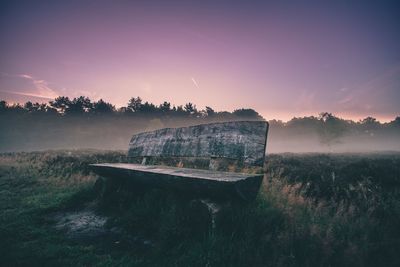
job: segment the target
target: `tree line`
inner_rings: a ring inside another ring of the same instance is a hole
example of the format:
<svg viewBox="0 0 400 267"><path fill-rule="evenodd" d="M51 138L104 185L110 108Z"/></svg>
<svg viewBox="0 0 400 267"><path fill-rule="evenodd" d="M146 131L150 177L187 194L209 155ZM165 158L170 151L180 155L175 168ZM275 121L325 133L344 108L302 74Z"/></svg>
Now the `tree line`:
<svg viewBox="0 0 400 267"><path fill-rule="evenodd" d="M232 112L224 111L216 111L212 108L207 106L203 109L199 109L191 102L177 106L165 101L158 105L143 100L139 97L132 97L125 106L117 108L112 104L103 100L93 101L87 97L82 96L71 99L65 96L61 96L47 103L33 103L29 101L24 104L10 104L5 101L0 101L0 151L7 151L81 147L109 149L117 148L122 149L126 147L126 142L133 133L142 131L168 127L181 127L195 124L235 120L266 120L255 110L248 108L237 109ZM353 145L358 143L359 147L373 147L377 149L400 150L399 144L400 132L400 116L389 122L383 123L372 117L357 121L342 119L329 112L323 112L317 116L295 117L286 122L275 120L269 120L270 127L268 138L270 147L277 147L276 151L280 151L278 146L289 147L286 151L302 146L306 150L310 145L310 141L314 140L312 144L318 144L330 148L348 142Z"/></svg>
<svg viewBox="0 0 400 267"><path fill-rule="evenodd" d="M18 103L10 105L4 100L0 100L0 113L18 114L18 113L41 114L52 114L64 116L89 115L112 115L143 115L159 117L164 115L196 118L217 117L223 119L228 119L234 117L239 117L257 119L264 119L255 110L246 108L238 109L231 112L224 111L220 112L216 112L210 107L206 106L205 109L198 110L195 104L189 102L184 105L180 105L176 106L166 101L158 105L152 103L147 101L145 102L139 97L132 97L125 106L118 108L114 105L103 100L93 101L89 97L82 96L71 99L65 96L60 96L47 103L33 103L29 101L22 105Z"/></svg>
<svg viewBox="0 0 400 267"><path fill-rule="evenodd" d="M247 108L236 109L232 112L224 111L217 112L212 108L208 106L201 110L197 109L196 105L190 102L183 105L171 105L171 103L166 101L158 105L152 103L147 101L145 102L139 97L132 97L124 107L117 108L112 104L101 99L97 101L92 101L89 97L82 96L71 99L65 96L60 96L47 103L33 103L29 101L22 105L18 103L14 104L8 104L5 100L0 100L0 114L52 114L62 116L91 115L138 115L156 117L161 117L165 115L172 117L176 116L183 117L204 119L205 118L223 119L242 118L266 120L260 114L253 109ZM295 117L287 122L279 120L270 120L269 123L275 127L284 127L297 128L301 127L314 128L318 128L322 125L325 125L326 130L332 132L340 132L346 128L367 128L374 129L382 127L400 126L400 116L397 116L393 121L386 123L382 123L375 118L370 116L356 122L351 120L342 119L328 112L322 112L317 116Z"/></svg>

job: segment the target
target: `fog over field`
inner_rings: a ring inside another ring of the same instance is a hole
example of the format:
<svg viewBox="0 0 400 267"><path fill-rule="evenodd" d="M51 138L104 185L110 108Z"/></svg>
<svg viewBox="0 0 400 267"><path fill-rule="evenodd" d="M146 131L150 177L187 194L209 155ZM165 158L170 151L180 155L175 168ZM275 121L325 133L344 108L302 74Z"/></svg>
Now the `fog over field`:
<svg viewBox="0 0 400 267"><path fill-rule="evenodd" d="M394 151L400 151L400 133L399 129L391 131L382 129L368 130L357 132L346 132L339 136L328 142L322 137L320 132L314 131L311 129L304 129L304 132L297 132L289 127L275 127L271 125L268 138L267 153L274 153L291 152L295 153L310 152L327 152L340 153Z"/></svg>
<svg viewBox="0 0 400 267"><path fill-rule="evenodd" d="M140 98L132 98L126 107L117 109L112 105L103 101L92 102L87 98L82 97L73 99L59 97L48 104L33 104L29 102L23 105L9 105L3 100L0 109L0 124L2 125L0 133L0 152L48 150L49 149L79 149L84 148L108 150L126 150L131 136L136 133L167 127L179 127L212 122L238 120L266 120L255 111L251 109L239 109L232 112L218 112L209 107L199 111L194 104L188 103L184 106L172 106L167 102L157 105L147 102L143 103ZM267 142L267 153L297 152L361 152L400 151L400 117L394 118L391 122L381 123L372 117L356 122L339 118L332 114L324 112L317 117L312 116L293 119L287 122L269 120L270 127Z"/></svg>

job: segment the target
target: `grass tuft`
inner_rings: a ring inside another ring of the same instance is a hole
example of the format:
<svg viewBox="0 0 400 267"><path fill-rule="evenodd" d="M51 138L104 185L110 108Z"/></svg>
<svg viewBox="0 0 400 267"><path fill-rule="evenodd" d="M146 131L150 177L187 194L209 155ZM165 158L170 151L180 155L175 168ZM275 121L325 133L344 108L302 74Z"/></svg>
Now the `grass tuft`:
<svg viewBox="0 0 400 267"><path fill-rule="evenodd" d="M400 154L325 155L313 154L284 154L267 156L266 178L257 199L252 203L226 205L218 215L215 229L211 229L209 214L199 203L164 190L156 189L140 192L129 188L114 190L100 194L101 182L89 171L88 164L96 162L117 162L126 160L121 152L77 151L52 151L44 152L0 154L0 266L221 266L400 266L400 183ZM110 237L83 242L71 239L65 232L55 229L51 215L57 212L71 212L89 210L109 218L105 227L112 233L117 233Z"/></svg>

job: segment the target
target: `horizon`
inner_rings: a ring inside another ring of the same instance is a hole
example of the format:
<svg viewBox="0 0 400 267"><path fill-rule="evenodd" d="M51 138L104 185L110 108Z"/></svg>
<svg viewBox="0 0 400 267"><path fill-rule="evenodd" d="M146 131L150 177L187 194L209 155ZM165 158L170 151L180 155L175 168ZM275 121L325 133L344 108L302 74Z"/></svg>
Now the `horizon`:
<svg viewBox="0 0 400 267"><path fill-rule="evenodd" d="M146 2L72 1L68 2L41 0L37 1L3 1L0 5L0 31L3 41L0 45L0 98L10 102L45 102L63 94L71 98L83 95L95 100L102 99L118 107L125 106L130 97L141 95L144 100L154 103L165 101L179 105L191 102L203 108L207 105L219 110L231 111L242 108L252 108L265 118L287 121L294 117L315 116L324 111L330 112L339 117L357 121L370 116L387 123L400 115L400 54L399 50L400 34L396 26L400 24L400 5L394 1L352 1L317 3L313 1L287 2L244 2L206 1L199 3L150 1Z"/></svg>
<svg viewBox="0 0 400 267"><path fill-rule="evenodd" d="M400 116L396 116L392 118L388 118L387 120L383 120L372 116L369 116L357 118L352 118L344 117L334 113L326 111L322 111L315 114L296 115L285 120L280 118L275 118L267 117L262 114L254 109L253 110L255 111L260 115L267 121L279 121L277 122L287 123L292 120L298 118L308 118L313 117L317 118L323 113L329 113L338 118L347 121L360 122L364 119L371 117L376 119L376 121L382 124L385 123L389 123L394 121ZM9 102L0 98L0 101L6 101L7 106L11 107L17 105L24 107L25 103L30 102L33 104L39 103L40 104L45 104L50 107L50 102L55 99L50 100L46 101L32 101L28 100L27 102ZM110 104L115 107L115 110L117 113L120 108L127 107L128 103L124 105L118 106L103 99L94 100L89 98L92 103L102 100ZM232 110L217 110L212 107L207 106L211 108L216 112L228 112L232 113L236 110L244 109L253 109L248 107L239 107ZM162 104L166 101L162 101L160 104L150 102L142 98L142 103L148 102L150 104L154 104L156 107ZM177 104L168 102L171 106L171 108L180 106L184 106L186 103L182 104ZM202 107L197 107L196 103L192 103L197 110L201 111L205 110L206 106ZM70 98L71 102L74 98ZM60 97L66 97L64 96L57 96ZM76 97L81 97L80 95Z"/></svg>

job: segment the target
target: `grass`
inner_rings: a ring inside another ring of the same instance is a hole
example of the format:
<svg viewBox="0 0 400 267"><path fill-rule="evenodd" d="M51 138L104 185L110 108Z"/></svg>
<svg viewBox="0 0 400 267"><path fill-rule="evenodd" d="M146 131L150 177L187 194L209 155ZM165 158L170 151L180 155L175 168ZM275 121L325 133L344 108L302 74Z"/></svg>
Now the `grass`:
<svg viewBox="0 0 400 267"><path fill-rule="evenodd" d="M95 162L116 162L125 160L123 152L79 151L51 151L50 152L0 154L0 265L7 266L218 266L400 266L400 160L400 154L281 154L268 156L266 167L267 174L259 195L253 203L231 205L224 208L218 217L216 230L210 230L208 215L202 207L175 194L156 189L140 194L132 194L130 189L112 193L109 197L97 198L95 187L96 178L88 168L88 164ZM110 229L118 228L126 239L120 237L116 240L95 240L91 242L82 242L69 238L64 232L55 229L51 216L54 212L81 210L91 206L98 213L110 218L106 226Z"/></svg>

